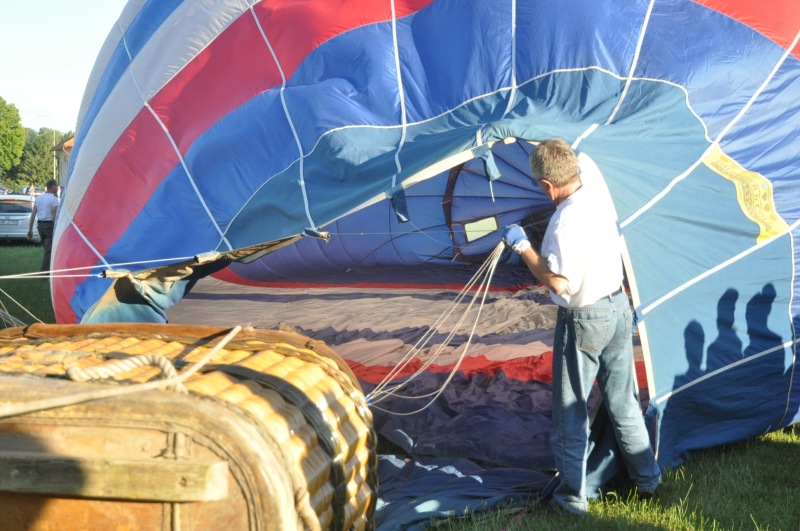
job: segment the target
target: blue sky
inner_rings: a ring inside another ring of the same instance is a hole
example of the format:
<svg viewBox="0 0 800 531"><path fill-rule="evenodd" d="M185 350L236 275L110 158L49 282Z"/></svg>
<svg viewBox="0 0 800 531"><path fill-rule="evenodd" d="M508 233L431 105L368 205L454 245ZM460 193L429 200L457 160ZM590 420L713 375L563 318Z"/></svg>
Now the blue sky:
<svg viewBox="0 0 800 531"><path fill-rule="evenodd" d="M102 45L126 4L126 0L4 0L0 9L0 96L19 110L23 126L37 130L43 126L66 132L75 129L79 107L89 75Z"/></svg>

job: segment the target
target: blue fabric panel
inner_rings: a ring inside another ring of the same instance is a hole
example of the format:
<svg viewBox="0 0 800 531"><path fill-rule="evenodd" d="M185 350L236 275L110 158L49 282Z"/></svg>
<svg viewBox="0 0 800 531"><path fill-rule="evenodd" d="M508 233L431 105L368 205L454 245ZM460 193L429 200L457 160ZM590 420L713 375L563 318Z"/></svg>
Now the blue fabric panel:
<svg viewBox="0 0 800 531"><path fill-rule="evenodd" d="M486 2L455 0L440 0L412 16L398 22L398 42L401 52L401 68L408 119L411 123L433 118L473 98L490 94L511 84L511 1Z"/></svg>
<svg viewBox="0 0 800 531"><path fill-rule="evenodd" d="M292 277L300 281L304 275L323 276L323 272L332 268L340 270L433 262L449 263L453 258L453 242L450 237L450 229L445 223L442 197L445 192L449 171L409 188L406 193L411 221L409 225L397 223L384 201L342 219L326 229L332 233L332 242L326 243L305 239L258 260L260 265L236 266L237 273L251 279L276 280ZM493 183L494 201L489 193L489 185L480 160L474 159L465 164L457 180L451 204L453 230L460 246L466 245L461 224L496 215L500 229L508 224L519 222L539 208L552 210L552 204L530 178L527 160L529 149L518 143L507 145L499 143L493 147L502 177ZM461 251L471 255L484 255L492 250L501 239L499 233L489 236Z"/></svg>
<svg viewBox="0 0 800 531"><path fill-rule="evenodd" d="M253 264L236 266L237 273L251 279L300 281L308 275L326 276L325 271L354 269L359 270L372 267L405 264L411 265L431 261L449 262L452 258L452 245L447 228L444 224L441 200L446 180L441 178L424 181L406 191L411 223L401 225L385 200L325 227L332 235L330 243L304 238L292 245L265 256Z"/></svg>
<svg viewBox="0 0 800 531"><path fill-rule="evenodd" d="M652 358L656 388L650 390L652 397L658 400L672 390L676 374L685 374L693 364L687 353L693 345L707 345L707 355L702 361L703 374L714 371L740 360L744 357L762 352L792 339L791 323L786 321L791 285L789 277L778 275L767 280L750 278L746 272L756 266L767 264L776 257L773 253L762 253L758 260L743 261L731 266L733 273L745 273L733 289L723 275L707 277L691 290L685 290L644 317L649 342L674 355ZM774 291L776 295L770 303L761 302L763 310L758 314L753 314L752 306L766 299L761 293ZM688 331L694 337L689 344ZM772 271L778 273L773 265Z"/></svg>
<svg viewBox="0 0 800 531"><path fill-rule="evenodd" d="M792 349L782 346L793 339L792 324L786 320L791 294L791 268L779 258L787 252L788 239L763 247L758 253L729 266L724 274L711 275L688 290L677 295L645 317L649 342L656 347L660 355L652 357L655 389L649 390L660 412L660 440L659 459L664 466L674 466L686 458L692 450L748 438L785 425L787 408L789 417L796 416L797 400L791 396L789 386L792 380ZM752 271L768 272L761 278L753 278Z"/></svg>
<svg viewBox="0 0 800 531"><path fill-rule="evenodd" d="M755 363L733 366L719 377L702 380L672 396L660 408L660 419L659 464L665 468L671 468L685 461L696 450L746 439L777 428L777 419L782 416L792 375L786 370L783 350L762 357ZM694 376L690 373L677 376L673 385L679 387ZM699 346L690 343L695 339L690 339L688 347L692 349ZM698 370L697 366L692 365L689 370Z"/></svg>
<svg viewBox="0 0 800 531"><path fill-rule="evenodd" d="M215 124L196 140L185 156L185 162L202 196L219 224L226 229L234 222L241 209L253 202L252 209L261 211L261 219L269 207L259 204L258 195L262 186L275 195L272 179L286 170L286 175L277 177L287 182L278 186L289 189L276 194L284 201L287 194L291 196L290 202L278 202L274 207L284 212L290 205L295 208L303 204L299 185L291 180L297 177L297 149L291 129L280 103L279 90L269 90L243 105ZM264 235L261 227L255 227L251 234L240 235L236 230L228 230L232 240L242 245L248 245L268 238L277 239L279 230ZM301 211L292 215L286 214L288 218L298 220L292 227L297 234L307 225ZM263 120L251 120L246 118L253 115L264 116ZM259 216L245 213L249 220L258 220Z"/></svg>
<svg viewBox="0 0 800 531"><path fill-rule="evenodd" d="M585 0L570 0L555 2L542 2L534 0L517 1L516 32L516 78L519 83L556 70L594 67L625 77L628 73L636 50L636 39L642 26L649 2L642 0L619 2L610 10L607 4Z"/></svg>
<svg viewBox="0 0 800 531"><path fill-rule="evenodd" d="M376 432L413 456L462 457L488 464L517 467L529 467L540 470L553 470L554 464L549 439L552 401L550 385L533 380L525 382L509 378L501 371L494 375L475 374L468 376L459 371L431 406L421 411L427 400L409 399L403 397L422 397L439 390L449 373L425 372L398 389L397 396L389 396L372 409ZM365 393L369 393L374 386L362 381Z"/></svg>
<svg viewBox="0 0 800 531"><path fill-rule="evenodd" d="M314 49L287 82L285 94L286 103L302 143L304 153L312 152L320 137L332 129L356 125L387 126L398 125L400 121L397 78L395 71L391 26L387 22L354 29Z"/></svg>
<svg viewBox="0 0 800 531"><path fill-rule="evenodd" d="M656 2L647 29L635 75L640 77L670 81L687 89L689 103L708 127L713 140L736 115L766 77L782 51L764 37L738 22L690 1ZM675 37L679 27L680 37Z"/></svg>
<svg viewBox="0 0 800 531"><path fill-rule="evenodd" d="M93 277L90 277L81 284L81 289L76 291L75 295L70 302L72 308L78 316L82 316L91 309L96 307L100 307L104 306L98 302L113 284L113 280L109 279ZM97 263L98 267L102 264ZM106 268L103 267L100 271ZM85 322L92 322L90 320Z"/></svg>
<svg viewBox="0 0 800 531"><path fill-rule="evenodd" d="M154 260L168 257L185 259L199 253L199 249L219 250L221 238L202 206L197 200L196 194L184 171L182 166L177 166L157 189L138 217L131 223L124 238L111 247L107 253L107 258L112 264L126 261L125 257L136 255L140 261ZM165 227L174 227L189 237L167 239L161 237ZM143 265L132 269L142 269L151 265Z"/></svg>
<svg viewBox="0 0 800 531"><path fill-rule="evenodd" d="M800 75L800 61L791 56L758 99L724 139L721 145L726 153L748 170L757 172L769 179L772 184L776 210L789 225L800 220L800 208L797 204L797 168L800 163L800 139L796 133L796 124L800 123Z"/></svg>
<svg viewBox="0 0 800 531"><path fill-rule="evenodd" d="M429 457L414 459L390 455L379 456L378 473L380 478L379 495L375 516L376 529L389 530L421 531L429 528L432 519L463 515L468 512L474 512L510 506L524 506L536 500L536 494L543 491L551 477L527 468L484 468L469 460L456 458L433 458Z"/></svg>

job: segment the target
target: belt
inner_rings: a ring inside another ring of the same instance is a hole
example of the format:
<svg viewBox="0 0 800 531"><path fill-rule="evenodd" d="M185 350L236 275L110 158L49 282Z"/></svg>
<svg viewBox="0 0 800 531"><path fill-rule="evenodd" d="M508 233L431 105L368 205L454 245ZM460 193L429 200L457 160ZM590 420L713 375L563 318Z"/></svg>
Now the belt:
<svg viewBox="0 0 800 531"><path fill-rule="evenodd" d="M37 222L41 224L42 223L52 223L55 221L53 220L37 220Z"/></svg>
<svg viewBox="0 0 800 531"><path fill-rule="evenodd" d="M610 300L619 295L622 293L622 289L620 288L617 289L617 290L607 295L607 298Z"/></svg>

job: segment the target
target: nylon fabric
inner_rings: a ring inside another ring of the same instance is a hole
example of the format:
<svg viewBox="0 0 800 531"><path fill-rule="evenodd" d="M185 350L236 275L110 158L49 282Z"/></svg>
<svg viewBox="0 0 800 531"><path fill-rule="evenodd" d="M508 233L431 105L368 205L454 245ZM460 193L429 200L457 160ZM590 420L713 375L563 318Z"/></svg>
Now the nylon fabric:
<svg viewBox="0 0 800 531"><path fill-rule="evenodd" d="M504 225L522 224L536 246L553 208L530 181L526 161L533 142L555 135L576 144L598 164L616 209L651 399L650 417L661 462L672 467L700 448L737 441L788 425L800 417L796 348L799 315L796 238L800 219L797 179L800 162L800 8L795 1L781 0L763 6L745 0L563 1L454 2L449 0L306 2L289 1L223 2L134 0L110 33L87 87L53 248L53 269L86 268L87 278L53 276L52 297L58 322L167 319L171 309L186 302L194 282L154 276L130 299L99 273L120 263L165 262L212 251L254 249L216 276L246 286L370 286L376 289L450 289L496 245ZM270 254L256 246L308 232L329 231L331 243L306 238ZM409 222L399 224L386 196L395 184L403 189ZM531 284L509 273L493 293ZM495 170L469 154L486 148L501 177L490 182ZM245 305L256 298L232 293L219 307ZM519 260L509 254L500 268L519 273ZM701 397L710 394L712 417L702 410Z"/></svg>

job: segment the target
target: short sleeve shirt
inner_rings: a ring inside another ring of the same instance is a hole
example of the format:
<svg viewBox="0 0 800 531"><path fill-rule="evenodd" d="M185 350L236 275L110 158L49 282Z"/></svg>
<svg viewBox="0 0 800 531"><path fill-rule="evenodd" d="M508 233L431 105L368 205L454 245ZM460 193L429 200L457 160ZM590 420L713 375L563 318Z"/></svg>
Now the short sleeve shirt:
<svg viewBox="0 0 800 531"><path fill-rule="evenodd" d="M44 193L36 198L35 202L37 210L37 219L40 221L54 221L52 213L54 208L58 208L58 199L54 194L48 193Z"/></svg>
<svg viewBox="0 0 800 531"><path fill-rule="evenodd" d="M548 225L542 244L542 255L547 261L550 270L568 280L567 290L560 295L551 292L551 299L560 306L573 308L588 305L617 290L621 285L623 273L620 251L620 240L616 220L616 211L603 178L596 164L585 154L581 153L578 157L582 186L565 200L558 205Z"/></svg>

